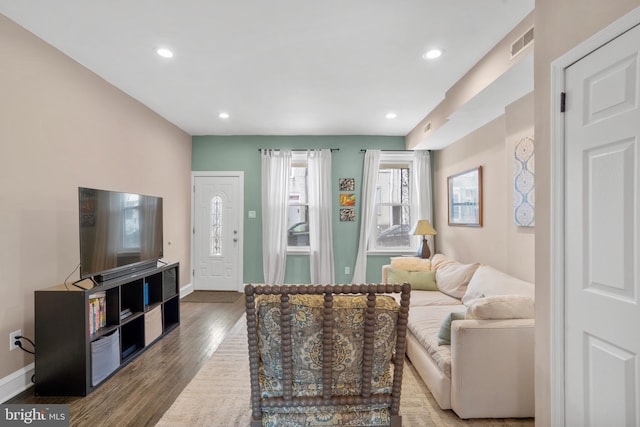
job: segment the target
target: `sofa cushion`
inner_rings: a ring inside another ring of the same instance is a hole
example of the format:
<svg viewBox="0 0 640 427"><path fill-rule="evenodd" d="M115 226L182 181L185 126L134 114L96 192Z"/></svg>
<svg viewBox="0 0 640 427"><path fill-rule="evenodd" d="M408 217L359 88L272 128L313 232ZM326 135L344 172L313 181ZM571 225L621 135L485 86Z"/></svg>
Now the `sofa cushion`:
<svg viewBox="0 0 640 427"><path fill-rule="evenodd" d="M500 295L520 295L535 298L535 289L533 284L516 278L487 265L481 265L474 273L462 298L462 303L468 306L475 300L484 296L486 297Z"/></svg>
<svg viewBox="0 0 640 427"><path fill-rule="evenodd" d="M468 319L476 319L481 320L488 319L531 319L535 318L534 299L528 296L514 295L501 295L497 296L491 296L474 300L468 307L466 317Z"/></svg>
<svg viewBox="0 0 640 427"><path fill-rule="evenodd" d="M391 257L390 262L391 267L394 268L407 271L431 271L431 261L428 259L424 259L416 257Z"/></svg>
<svg viewBox="0 0 640 427"><path fill-rule="evenodd" d="M440 291L455 298L462 298L465 294L467 287L475 272L480 265L479 263L467 264L462 264L456 261L452 261L439 265L436 271L436 280Z"/></svg>
<svg viewBox="0 0 640 427"><path fill-rule="evenodd" d="M462 305L460 300L449 296L439 291L416 291L412 290L410 304L411 307L418 306L455 306ZM394 298L400 303L400 296L398 294L394 294Z"/></svg>
<svg viewBox="0 0 640 427"><path fill-rule="evenodd" d="M441 346L438 343L438 333L443 321L452 311L452 306L421 306L415 307L411 306L408 324L408 328L411 333L425 350L446 377L451 378L451 353L450 346L445 345Z"/></svg>
<svg viewBox="0 0 640 427"><path fill-rule="evenodd" d="M413 290L435 291L439 290L436 283L436 273L431 271L408 271L391 267L388 268L387 275L388 283L410 283Z"/></svg>
<svg viewBox="0 0 640 427"><path fill-rule="evenodd" d="M459 312L452 312L447 315L443 321L438 332L438 345L451 345L451 327L452 321L457 320L464 320L466 315L466 311Z"/></svg>

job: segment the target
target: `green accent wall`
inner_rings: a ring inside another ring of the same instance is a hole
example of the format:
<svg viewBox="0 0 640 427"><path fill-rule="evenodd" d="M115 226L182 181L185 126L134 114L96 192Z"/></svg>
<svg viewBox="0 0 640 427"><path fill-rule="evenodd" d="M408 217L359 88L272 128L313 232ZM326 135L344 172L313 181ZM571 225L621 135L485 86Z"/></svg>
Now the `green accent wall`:
<svg viewBox="0 0 640 427"><path fill-rule="evenodd" d="M244 264L243 279L244 283L263 283L262 254L261 196L261 165L259 149L312 149L331 148L340 150L332 152L333 218L333 240L336 283L351 283L351 275L345 275L345 267L349 267L352 273L356 260L360 226L359 220L364 153L362 149L405 150L405 137L397 136L193 136L192 141L192 171L244 171ZM339 218L339 178L355 178L356 210L356 222L341 222ZM307 255L288 255L287 260L285 283L310 283L309 260ZM381 278L381 267L389 262L389 256L369 256L367 266L367 282L379 282ZM250 210L256 211L256 218L247 218Z"/></svg>

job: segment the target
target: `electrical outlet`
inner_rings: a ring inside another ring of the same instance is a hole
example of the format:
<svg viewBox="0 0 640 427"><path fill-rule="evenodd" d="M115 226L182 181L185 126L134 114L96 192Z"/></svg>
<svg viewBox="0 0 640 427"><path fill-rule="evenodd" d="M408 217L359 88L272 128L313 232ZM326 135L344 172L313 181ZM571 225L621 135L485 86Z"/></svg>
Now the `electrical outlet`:
<svg viewBox="0 0 640 427"><path fill-rule="evenodd" d="M21 330L17 330L12 332L11 332L9 336L10 336L10 345L9 347L10 351L11 351L18 348L18 347L15 343L17 340L16 336L22 336Z"/></svg>
<svg viewBox="0 0 640 427"><path fill-rule="evenodd" d="M348 275L350 274L350 267L346 266L344 272L345 270L345 274Z"/></svg>

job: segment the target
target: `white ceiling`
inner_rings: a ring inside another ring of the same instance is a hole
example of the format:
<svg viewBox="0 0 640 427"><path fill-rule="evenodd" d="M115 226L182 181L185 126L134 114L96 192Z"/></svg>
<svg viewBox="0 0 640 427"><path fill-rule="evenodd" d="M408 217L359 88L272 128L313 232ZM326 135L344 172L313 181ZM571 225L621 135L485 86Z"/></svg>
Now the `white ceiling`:
<svg viewBox="0 0 640 427"><path fill-rule="evenodd" d="M406 135L443 99L446 91L534 8L534 0L243 0L236 1L201 0L0 0L0 12L46 41L190 134L196 135ZM445 49L440 59L428 63L420 56L432 46ZM170 47L176 55L170 60L157 57L155 47ZM217 116L223 110L231 115L226 121ZM384 117L390 111L397 113L397 118L390 120Z"/></svg>

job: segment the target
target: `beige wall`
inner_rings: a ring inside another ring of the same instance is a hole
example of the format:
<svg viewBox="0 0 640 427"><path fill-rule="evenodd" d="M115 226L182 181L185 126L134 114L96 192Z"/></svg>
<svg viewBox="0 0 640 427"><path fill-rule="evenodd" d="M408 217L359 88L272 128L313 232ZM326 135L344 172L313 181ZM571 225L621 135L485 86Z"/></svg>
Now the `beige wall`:
<svg viewBox="0 0 640 427"><path fill-rule="evenodd" d="M620 17L640 5L639 0L618 0L614 1L598 0L536 0L535 33L535 58L534 62L535 88L534 113L535 117L536 159L536 266L535 270L536 280L536 424L542 426L550 425L550 303L550 229L550 104L550 64L563 54Z"/></svg>
<svg viewBox="0 0 640 427"><path fill-rule="evenodd" d="M412 129L406 137L406 145L408 149L414 148L426 139L441 126L445 125L452 115L527 56L533 47L532 43L519 53L516 57L512 58L511 53L511 47L514 42L534 25L534 12L531 12L515 27L461 78L446 92L445 97L431 112ZM429 130L425 132L425 126L430 123Z"/></svg>
<svg viewBox="0 0 640 427"><path fill-rule="evenodd" d="M77 186L85 186L155 195L164 197L165 259L181 262L181 284L188 283L189 259L191 141L190 136L0 14L0 163L0 335L6 345L0 346L0 379L32 363L33 357L19 350L9 352L6 344L9 331L21 329L26 337L34 338L34 290L63 282L79 263Z"/></svg>
<svg viewBox="0 0 640 427"><path fill-rule="evenodd" d="M513 149L514 139L524 135L533 135L533 95L529 94L509 106L504 114L457 142L442 150L434 152L434 189L435 227L438 232L436 239L436 251L465 263L476 262L488 264L524 280L534 281L534 230L530 228L516 227L513 221ZM483 169L483 227L448 226L447 177L481 165Z"/></svg>

